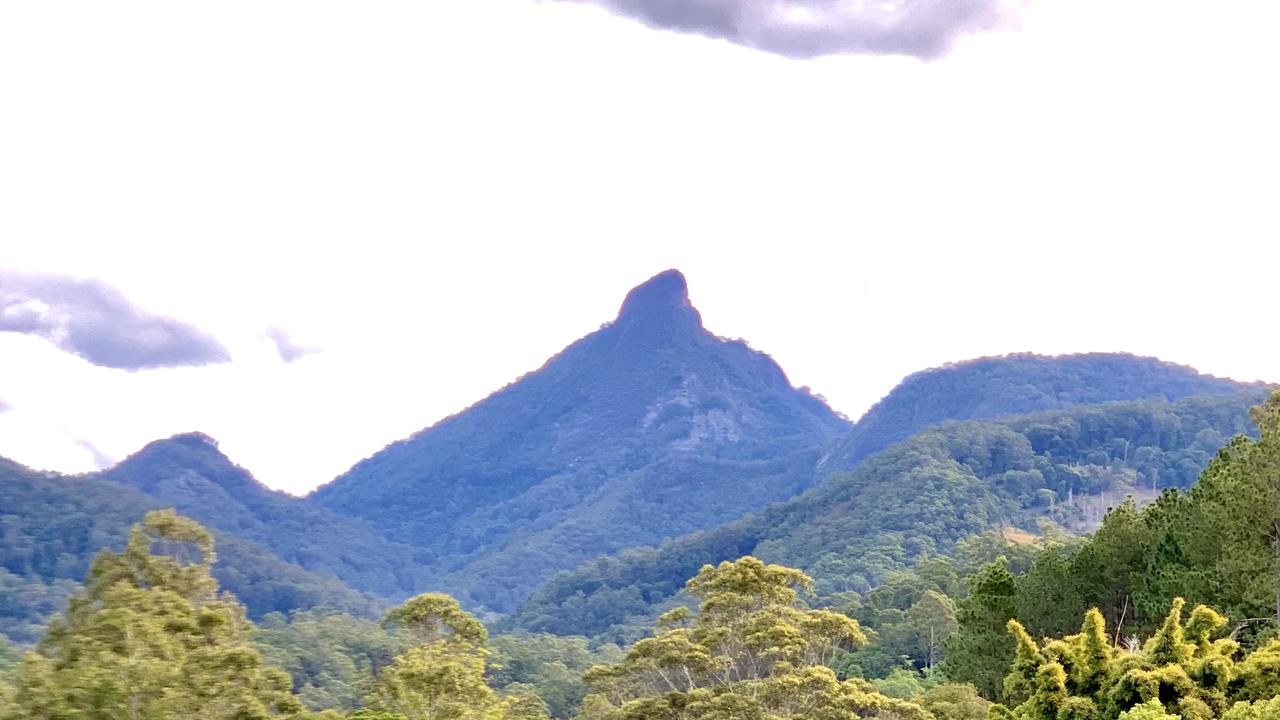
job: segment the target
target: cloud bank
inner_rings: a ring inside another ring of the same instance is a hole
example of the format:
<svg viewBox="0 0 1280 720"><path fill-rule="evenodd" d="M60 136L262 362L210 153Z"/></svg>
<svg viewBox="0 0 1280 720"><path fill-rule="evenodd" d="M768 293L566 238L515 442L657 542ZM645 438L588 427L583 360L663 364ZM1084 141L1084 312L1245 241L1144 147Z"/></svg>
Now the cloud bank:
<svg viewBox="0 0 1280 720"><path fill-rule="evenodd" d="M1025 0L573 0L599 5L617 14L637 19L652 27L704 35L790 57L804 58L847 53L908 55L930 60L944 55L960 35L1002 26L1012 19Z"/></svg>
<svg viewBox="0 0 1280 720"><path fill-rule="evenodd" d="M279 356L285 363L292 363L307 355L319 352L318 349L305 346L295 343L284 330L276 327L270 327L264 332L265 336L272 341Z"/></svg>
<svg viewBox="0 0 1280 720"><path fill-rule="evenodd" d="M216 339L191 325L172 318L152 314L135 306L116 290L98 281L47 275L28 275L0 270L0 332L16 332L45 338L61 349L81 357L95 365L132 371L151 368L206 365L231 360L228 351Z"/></svg>

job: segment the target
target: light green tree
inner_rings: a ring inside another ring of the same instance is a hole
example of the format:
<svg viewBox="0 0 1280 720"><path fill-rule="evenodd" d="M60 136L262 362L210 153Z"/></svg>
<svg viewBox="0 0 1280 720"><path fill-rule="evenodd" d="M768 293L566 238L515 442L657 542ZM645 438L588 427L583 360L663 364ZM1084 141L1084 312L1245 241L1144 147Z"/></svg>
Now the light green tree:
<svg viewBox="0 0 1280 720"><path fill-rule="evenodd" d="M123 553L104 552L94 561L83 589L72 596L65 615L53 623L37 651L28 654L17 671L13 704L6 717L16 720L167 720L174 717L195 720L257 720L293 716L303 709L291 692L288 674L266 665L249 642L250 626L238 601L220 592L209 571L215 557L212 536L198 524L171 511L155 511L134 527Z"/></svg>
<svg viewBox="0 0 1280 720"><path fill-rule="evenodd" d="M992 704L980 696L972 685L959 683L942 683L931 688L918 699L918 703L938 720L984 720Z"/></svg>
<svg viewBox="0 0 1280 720"><path fill-rule="evenodd" d="M533 694L517 688L506 697L499 696L487 683L485 676L489 654L486 646L488 637L484 625L460 607L456 600L444 594L428 593L417 596L387 613L383 624L413 637L418 644L404 652L379 673L375 688L367 699L368 712L351 716L363 719L402 718L406 720L530 720L549 717L545 704Z"/></svg>
<svg viewBox="0 0 1280 720"><path fill-rule="evenodd" d="M1080 633L1036 643L1016 620L1008 626L1018 649L1005 684L1006 696L1019 703L1012 713L1020 720L1162 720L1166 715L1187 720L1207 720L1223 717L1233 702L1269 700L1280 693L1280 643L1258 650L1238 662L1239 644L1230 638L1213 638L1226 628L1227 620L1207 606L1197 606L1184 623L1184 600L1176 598L1159 630L1143 644L1123 649L1110 646L1103 617L1096 608L1087 613ZM1236 712L1244 720L1252 710L1246 708Z"/></svg>
<svg viewBox="0 0 1280 720"><path fill-rule="evenodd" d="M868 642L855 620L831 611L798 608L798 589L811 588L811 580L800 571L747 558L706 567L685 586L689 594L700 602L696 613L681 607L660 618L656 635L635 643L620 664L597 666L586 675L593 692L584 700L582 716L588 720L771 720L848 719L873 716L925 720L929 715L917 705L881 695L867 682L858 680L840 681L827 665L845 648Z"/></svg>

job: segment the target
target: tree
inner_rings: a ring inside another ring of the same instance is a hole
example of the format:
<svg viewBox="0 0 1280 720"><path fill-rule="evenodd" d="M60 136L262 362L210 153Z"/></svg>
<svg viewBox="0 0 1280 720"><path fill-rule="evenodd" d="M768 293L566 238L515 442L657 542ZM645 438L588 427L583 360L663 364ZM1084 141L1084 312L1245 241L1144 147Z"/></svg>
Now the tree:
<svg viewBox="0 0 1280 720"><path fill-rule="evenodd" d="M1234 440L1213 460L1189 495L1196 511L1191 518L1186 545L1194 565L1212 569L1218 589L1213 601L1228 612L1243 618L1270 616L1280 622L1280 391L1250 413L1261 432L1257 441L1241 437Z"/></svg>
<svg viewBox="0 0 1280 720"><path fill-rule="evenodd" d="M1016 620L1008 623L1019 649L1006 682L1006 690L1019 689L1013 715L1022 720L1164 720L1171 716L1187 720L1209 720L1223 716L1233 702L1268 700L1280 693L1280 644L1256 651L1236 663L1239 645L1230 638L1214 639L1228 624L1225 618L1206 606L1198 605L1184 622L1184 600L1175 598L1159 630L1141 645L1121 650L1110 645L1103 615L1097 608L1089 610L1079 633L1036 644ZM1251 711L1266 709L1258 706L1235 711L1239 720L1252 720Z"/></svg>
<svg viewBox="0 0 1280 720"><path fill-rule="evenodd" d="M957 629L956 613L954 604L949 598L934 590L928 590L906 613L905 620L915 639L914 656L921 659L926 670L932 670L941 660L943 644Z"/></svg>
<svg viewBox="0 0 1280 720"><path fill-rule="evenodd" d="M992 704L980 696L972 685L959 683L942 683L931 688L920 697L918 703L938 720L984 720Z"/></svg>
<svg viewBox="0 0 1280 720"><path fill-rule="evenodd" d="M490 642L494 663L490 665L489 683L500 691L511 692L513 688L523 687L530 689L545 702L552 717L567 718L574 714L586 693L587 687L581 676L593 665L620 661L623 656L622 650L611 643L593 650L585 637L561 637L543 634L511 634L495 636Z"/></svg>
<svg viewBox="0 0 1280 720"><path fill-rule="evenodd" d="M546 707L537 697L525 692L514 692L507 698L500 697L487 683L485 677L488 655L486 630L482 623L461 608L455 599L443 594L428 593L417 596L385 614L383 625L414 637L418 644L396 657L392 664L381 671L375 688L366 699L370 713L381 713L406 720L529 720L548 717Z"/></svg>
<svg viewBox="0 0 1280 720"><path fill-rule="evenodd" d="M788 719L868 717L872 715L923 720L928 716L919 706L881 695L863 680L840 681L826 665L843 648L868 642L855 620L828 610L799 609L797 589L811 589L812 581L800 571L746 557L714 567L707 564L685 587L699 603L696 613L682 607L661 617L655 636L636 642L619 664L597 666L586 675L593 692L584 700L583 715L588 720L697 720L719 718Z"/></svg>
<svg viewBox="0 0 1280 720"><path fill-rule="evenodd" d="M266 665L249 643L249 624L238 601L220 592L209 571L215 559L212 536L196 523L171 511L154 511L133 527L124 553L104 552L95 559L83 588L73 596L63 617L55 621L36 652L28 654L17 672L15 695L8 717L17 719L154 720L179 717L197 720L255 720L291 716L301 711L301 704L291 694L288 674Z"/></svg>
<svg viewBox="0 0 1280 720"><path fill-rule="evenodd" d="M327 708L346 711L358 708L376 673L411 645L407 637L389 631L374 621L337 613L327 614L315 611L294 613L289 619L275 612L264 618L254 630L253 641L269 663L288 671L293 681L293 690L307 707L317 710Z"/></svg>
<svg viewBox="0 0 1280 720"><path fill-rule="evenodd" d="M1014 651L1014 645L1005 628L1015 615L1016 581L1002 557L995 562L984 567L970 579L970 595L962 601L957 610L958 629L945 643L946 655L943 665L944 674L954 681L972 683L983 697L994 699L1000 697L1002 680Z"/></svg>

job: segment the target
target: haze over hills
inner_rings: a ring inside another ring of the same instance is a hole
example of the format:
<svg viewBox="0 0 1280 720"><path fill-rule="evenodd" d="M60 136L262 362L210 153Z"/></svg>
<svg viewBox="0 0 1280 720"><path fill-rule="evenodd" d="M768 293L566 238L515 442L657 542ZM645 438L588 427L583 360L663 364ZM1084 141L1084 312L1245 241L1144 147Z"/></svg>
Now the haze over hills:
<svg viewBox="0 0 1280 720"><path fill-rule="evenodd" d="M808 488L822 446L848 429L850 424L809 393L793 388L776 362L742 342L722 339L704 329L680 272L668 270L629 292L615 321L569 346L539 369L461 413L381 451L311 495L309 500L333 511L366 519L394 540L431 550L446 587L478 605L509 611L542 578L600 553L655 541L719 523Z"/></svg>

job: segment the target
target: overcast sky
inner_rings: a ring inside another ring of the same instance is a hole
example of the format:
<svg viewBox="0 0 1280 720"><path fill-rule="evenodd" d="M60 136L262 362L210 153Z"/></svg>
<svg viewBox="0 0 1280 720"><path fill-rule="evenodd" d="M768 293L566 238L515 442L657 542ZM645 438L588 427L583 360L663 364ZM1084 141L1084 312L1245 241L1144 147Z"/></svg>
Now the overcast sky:
<svg viewBox="0 0 1280 720"><path fill-rule="evenodd" d="M300 493L341 473L356 460L485 396L613 317L626 290L669 266L686 272L693 300L713 333L745 338L841 411L855 418L909 372L950 361L1005 352L1133 351L1241 379L1280 380L1275 320L1280 244L1280 115L1275 97L1278 11L1272 3L1066 0L864 3L851 0L601 0L594 2L511 0L116 2L0 3L0 454L36 467L79 472L118 460L153 439L199 429L270 486Z"/></svg>

